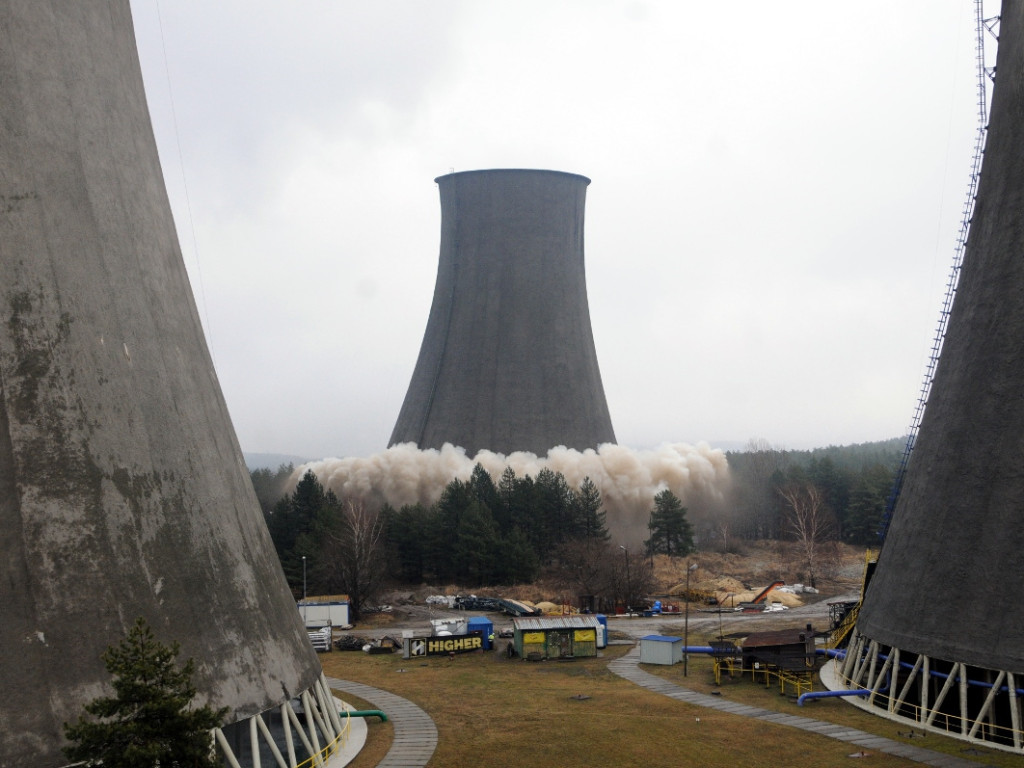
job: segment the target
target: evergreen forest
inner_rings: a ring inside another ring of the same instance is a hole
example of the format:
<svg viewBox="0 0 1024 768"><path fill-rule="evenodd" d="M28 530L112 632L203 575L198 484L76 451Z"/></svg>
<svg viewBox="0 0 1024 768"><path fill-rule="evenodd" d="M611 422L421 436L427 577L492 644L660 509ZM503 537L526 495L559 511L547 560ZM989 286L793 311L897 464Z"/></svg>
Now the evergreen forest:
<svg viewBox="0 0 1024 768"><path fill-rule="evenodd" d="M621 574L624 547L610 537L600 488L588 477L575 488L559 473L544 468L534 476L519 476L509 467L496 481L478 464L468 480L452 479L434 504L369 509L360 501L339 498L308 472L289 494L284 489L294 467L284 464L276 470L256 469L250 474L287 579L296 597L306 594L348 594L354 618L374 600L384 584L456 584L477 587L530 583L542 575L555 575L582 595L616 594L616 599L628 602L643 591L648 575L643 557L635 557L632 572ZM636 554L682 556L700 550L741 551L745 540L789 540L799 542L809 555L829 541L868 546L876 545L905 441L900 439L795 452L752 440L746 450L727 453L732 484L722 503L711 509L688 510L670 490L661 491L652 502L646 540Z"/></svg>

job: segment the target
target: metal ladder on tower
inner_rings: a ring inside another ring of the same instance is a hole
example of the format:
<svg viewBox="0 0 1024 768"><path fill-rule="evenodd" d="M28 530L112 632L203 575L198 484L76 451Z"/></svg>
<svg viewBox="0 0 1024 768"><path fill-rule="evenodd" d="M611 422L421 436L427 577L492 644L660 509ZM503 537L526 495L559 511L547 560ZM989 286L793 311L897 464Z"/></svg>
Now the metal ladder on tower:
<svg viewBox="0 0 1024 768"><path fill-rule="evenodd" d="M987 67L985 56L985 34L990 34L998 41L999 16L985 18L983 8L984 0L975 0L976 42L975 54L978 95L977 109L978 125L975 141L968 189L962 212L961 223L937 328L934 335L924 378L908 433L907 440L887 502L879 537L884 542L900 492L930 393L936 367L939 359L956 290L976 200L988 123L988 88L995 75L995 67Z"/></svg>

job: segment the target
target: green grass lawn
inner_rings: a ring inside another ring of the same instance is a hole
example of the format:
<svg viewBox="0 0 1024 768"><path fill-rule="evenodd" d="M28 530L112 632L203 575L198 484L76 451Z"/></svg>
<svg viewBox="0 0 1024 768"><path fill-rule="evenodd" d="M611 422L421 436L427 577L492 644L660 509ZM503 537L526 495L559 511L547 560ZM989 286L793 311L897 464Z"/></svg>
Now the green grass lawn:
<svg viewBox="0 0 1024 768"><path fill-rule="evenodd" d="M625 653L629 647L614 646L604 650L602 658L532 663L490 652L404 661L399 654L371 655L358 652L336 652L320 655L326 674L380 688L410 699L433 717L440 739L430 766L525 766L606 768L626 766L677 768L681 766L781 768L849 765L857 746L798 730L689 705L649 691L616 676L606 668L609 661ZM909 740L898 737L897 730L910 730L832 698L800 708L773 689L746 680L724 681L719 693L731 700L833 722L993 766L1024 766L1024 759L981 747L976 755L967 744L938 736ZM645 670L705 693L715 689L709 658L690 655L688 678L683 679L681 666L667 667L644 665ZM389 749L394 728L371 718L367 746L352 765L356 768L374 767ZM873 751L867 764L880 767L917 765L904 759ZM373 702L353 702L370 708Z"/></svg>

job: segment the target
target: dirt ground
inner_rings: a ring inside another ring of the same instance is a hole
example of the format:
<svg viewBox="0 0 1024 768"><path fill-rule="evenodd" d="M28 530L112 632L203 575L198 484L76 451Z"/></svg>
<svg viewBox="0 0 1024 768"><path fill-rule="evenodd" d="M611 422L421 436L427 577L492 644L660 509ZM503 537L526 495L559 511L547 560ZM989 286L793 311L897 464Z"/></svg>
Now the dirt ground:
<svg viewBox="0 0 1024 768"><path fill-rule="evenodd" d="M816 631L827 629L829 625L829 602L856 600L860 589L851 590L830 596L819 595L802 606L786 610L751 614L691 604L688 617L684 605L680 614L645 617L634 614L630 616L608 616L609 639L635 639L652 634L681 637L688 634L691 645L704 644L720 636L745 636L753 632L804 627L810 623ZM336 632L336 636L351 635L371 639L386 637L400 638L403 629L429 629L431 619L486 616L494 623L496 631L511 627L511 618L502 614L473 611L460 611L424 605L401 605L386 614L373 614L350 631Z"/></svg>
<svg viewBox="0 0 1024 768"><path fill-rule="evenodd" d="M719 636L744 636L752 632L813 626L816 631L829 628L829 603L858 599L864 567L865 550L841 545L823 561L815 581L819 592L785 596L789 609L760 613L742 613L691 602L687 615L685 599L671 595L684 580L687 568L696 563L690 579L690 588L710 594L739 596L724 603L743 601L741 589L752 595L777 580L791 585L801 583L807 572L794 545L770 542L745 545L741 553L697 553L685 558L655 557L653 563L655 585L651 597L679 604L680 614L651 617L608 615L609 639L633 640L653 633L688 638L691 645L703 644ZM336 632L334 636L349 635L369 639L385 637L400 638L404 629L424 630L430 627L430 619L485 616L493 621L496 631L511 627L511 618L502 614L455 610L425 603L429 595L473 594L509 597L537 603L546 600L560 604L563 591L555 585L541 582L509 588L461 589L451 584L444 587L422 585L414 589L397 589L383 596L391 611L370 614L350 631Z"/></svg>

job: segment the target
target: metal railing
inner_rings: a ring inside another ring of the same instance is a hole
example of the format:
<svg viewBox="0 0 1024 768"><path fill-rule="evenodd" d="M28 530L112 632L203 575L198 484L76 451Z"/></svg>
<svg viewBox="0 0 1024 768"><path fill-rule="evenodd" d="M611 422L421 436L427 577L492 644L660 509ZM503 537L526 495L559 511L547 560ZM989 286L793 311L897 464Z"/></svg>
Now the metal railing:
<svg viewBox="0 0 1024 768"><path fill-rule="evenodd" d="M843 618L839 625L833 629L830 633L826 643L826 648L831 649L839 648L847 639L849 635L855 627L859 612L860 605L858 604L850 609Z"/></svg>
<svg viewBox="0 0 1024 768"><path fill-rule="evenodd" d="M769 666L743 667L741 662L733 658L715 658L713 666L716 685L720 685L723 671L727 672L730 677L738 675L742 676L749 673L753 682L763 684L768 688L778 684L780 695L789 693L796 696L813 690L813 678L814 670L809 668L805 671L786 670Z"/></svg>
<svg viewBox="0 0 1024 768"><path fill-rule="evenodd" d="M958 714L925 708L918 704L893 697L891 693L875 692L870 703L863 705L864 709L880 709L908 724L932 732L944 734L959 739L968 738L972 741L1019 751L1015 745L1024 744L1024 730L994 723L989 720L978 720ZM849 677L839 674L839 678L846 688L858 688Z"/></svg>
<svg viewBox="0 0 1024 768"><path fill-rule="evenodd" d="M315 766L325 765L329 757L336 751L345 745L350 735L351 723L351 718L347 716L343 718L344 724L341 732L330 742L317 753L299 764L294 768L311 768Z"/></svg>

